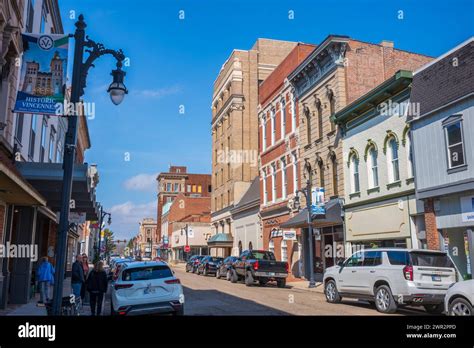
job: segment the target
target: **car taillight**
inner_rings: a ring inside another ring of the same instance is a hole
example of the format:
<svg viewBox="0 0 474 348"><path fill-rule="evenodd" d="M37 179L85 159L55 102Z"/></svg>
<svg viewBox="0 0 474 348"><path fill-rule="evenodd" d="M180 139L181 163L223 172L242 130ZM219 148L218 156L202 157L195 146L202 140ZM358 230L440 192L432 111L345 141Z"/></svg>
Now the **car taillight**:
<svg viewBox="0 0 474 348"><path fill-rule="evenodd" d="M176 278L177 279L173 279L167 280L164 282L167 284L180 284L180 280Z"/></svg>
<svg viewBox="0 0 474 348"><path fill-rule="evenodd" d="M134 285L132 284L114 284L115 291L116 290L123 289L132 287Z"/></svg>
<svg viewBox="0 0 474 348"><path fill-rule="evenodd" d="M289 271L289 266L288 261L285 265L285 269L288 274Z"/></svg>
<svg viewBox="0 0 474 348"><path fill-rule="evenodd" d="M257 259L253 265L254 270L258 270L259 266L259 263Z"/></svg>
<svg viewBox="0 0 474 348"><path fill-rule="evenodd" d="M195 260L194 263L197 264L199 263L199 260Z"/></svg>
<svg viewBox="0 0 474 348"><path fill-rule="evenodd" d="M412 281L413 279L413 267L411 266L405 266L403 269L403 273L406 280L408 280Z"/></svg>

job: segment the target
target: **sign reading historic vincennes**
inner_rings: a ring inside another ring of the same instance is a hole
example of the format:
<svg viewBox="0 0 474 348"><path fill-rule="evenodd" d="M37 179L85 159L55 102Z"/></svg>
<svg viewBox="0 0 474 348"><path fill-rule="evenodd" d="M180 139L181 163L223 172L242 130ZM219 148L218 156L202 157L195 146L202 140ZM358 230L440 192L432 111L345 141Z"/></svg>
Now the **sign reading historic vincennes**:
<svg viewBox="0 0 474 348"><path fill-rule="evenodd" d="M20 84L14 109L15 112L56 115L56 103L64 103L64 88L66 80L69 35L22 34L24 50L20 75Z"/></svg>

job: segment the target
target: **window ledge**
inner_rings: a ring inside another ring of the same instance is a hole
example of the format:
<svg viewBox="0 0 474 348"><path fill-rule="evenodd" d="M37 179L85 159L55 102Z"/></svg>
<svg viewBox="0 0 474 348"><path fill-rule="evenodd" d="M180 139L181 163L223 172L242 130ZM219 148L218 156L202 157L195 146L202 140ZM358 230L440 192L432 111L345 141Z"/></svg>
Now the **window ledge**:
<svg viewBox="0 0 474 348"><path fill-rule="evenodd" d="M350 199L355 198L360 198L360 191L357 192L351 193L350 192L349 197Z"/></svg>
<svg viewBox="0 0 474 348"><path fill-rule="evenodd" d="M395 188L397 187L401 187L401 180L400 180L390 183L387 184L387 189Z"/></svg>
<svg viewBox="0 0 474 348"><path fill-rule="evenodd" d="M312 146L311 142L310 144L305 145L304 148L306 150L311 148Z"/></svg>
<svg viewBox="0 0 474 348"><path fill-rule="evenodd" d="M410 177L412 178L407 178L406 181L407 186L408 185L414 183L414 177Z"/></svg>
<svg viewBox="0 0 474 348"><path fill-rule="evenodd" d="M370 194L378 192L380 192L380 187L378 186L376 187L374 187L367 190L367 193Z"/></svg>
<svg viewBox="0 0 474 348"><path fill-rule="evenodd" d="M332 130L331 131L327 133L327 137L330 137L336 133L336 129Z"/></svg>
<svg viewBox="0 0 474 348"><path fill-rule="evenodd" d="M323 140L323 138L321 137L317 139L317 141L316 139L314 143L317 144L321 143Z"/></svg>
<svg viewBox="0 0 474 348"><path fill-rule="evenodd" d="M467 170L468 167L467 164L464 164L464 165L457 167L449 169L447 171L448 174L451 174L459 172L466 170Z"/></svg>

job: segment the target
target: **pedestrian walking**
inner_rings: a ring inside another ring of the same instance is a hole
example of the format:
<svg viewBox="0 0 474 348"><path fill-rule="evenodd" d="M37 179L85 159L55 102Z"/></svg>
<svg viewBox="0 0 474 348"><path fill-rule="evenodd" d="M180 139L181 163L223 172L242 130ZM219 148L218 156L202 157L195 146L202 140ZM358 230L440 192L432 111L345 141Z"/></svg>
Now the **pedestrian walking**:
<svg viewBox="0 0 474 348"><path fill-rule="evenodd" d="M89 269L89 265L88 258L87 254L83 253L82 256L82 263L84 275L84 278L87 282L88 275L90 270ZM87 285L81 287L81 299L83 304L88 304L89 302L89 298L88 293L86 290Z"/></svg>
<svg viewBox="0 0 474 348"><path fill-rule="evenodd" d="M101 315L103 299L105 294L107 290L107 277L106 273L104 269L104 264L101 260L95 264L93 270L89 274L87 282L87 289L90 294L90 299L91 315L94 316L96 315L99 316Z"/></svg>
<svg viewBox="0 0 474 348"><path fill-rule="evenodd" d="M71 285L72 291L74 295L76 300L78 300L81 296L81 290L84 285L85 281L83 265L82 261L82 257L81 255L77 255L76 257L76 261L74 262L72 266Z"/></svg>
<svg viewBox="0 0 474 348"><path fill-rule="evenodd" d="M40 291L40 300L37 305L40 306L44 306L46 302L50 302L49 293L49 287L54 284L54 277L55 269L49 261L47 255L41 259L41 260L37 270L37 278Z"/></svg>

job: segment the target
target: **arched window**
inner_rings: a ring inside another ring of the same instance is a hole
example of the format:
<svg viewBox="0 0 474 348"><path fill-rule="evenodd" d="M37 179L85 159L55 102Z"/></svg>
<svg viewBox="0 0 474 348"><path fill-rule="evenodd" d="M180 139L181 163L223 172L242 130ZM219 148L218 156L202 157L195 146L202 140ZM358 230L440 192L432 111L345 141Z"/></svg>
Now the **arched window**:
<svg viewBox="0 0 474 348"><path fill-rule="evenodd" d="M285 136L286 132L286 102L284 98L283 98L280 103L280 104L281 113L280 111L281 116L281 136L282 140Z"/></svg>
<svg viewBox="0 0 474 348"><path fill-rule="evenodd" d="M407 156L407 162L408 178L412 178L414 175L413 165L412 156L411 137L411 133L409 130L408 133L406 135L405 145Z"/></svg>
<svg viewBox="0 0 474 348"><path fill-rule="evenodd" d="M271 166L272 170L272 181L271 185L272 189L272 202L275 202L276 200L277 191L276 188L276 165L274 162Z"/></svg>
<svg viewBox="0 0 474 348"><path fill-rule="evenodd" d="M398 143L395 138L393 137L392 136L388 142L388 148L387 155L388 167L389 182L395 182L400 180L399 171Z"/></svg>
<svg viewBox="0 0 474 348"><path fill-rule="evenodd" d="M269 247L268 247L270 252L274 253L274 240L272 239L270 239L269 243Z"/></svg>
<svg viewBox="0 0 474 348"><path fill-rule="evenodd" d="M287 185L288 187L287 178L287 177L286 158L287 157L283 157L282 156L280 164L281 162L282 181L282 198L285 199L287 195Z"/></svg>
<svg viewBox="0 0 474 348"><path fill-rule="evenodd" d="M271 144L272 146L275 144L276 138L276 124L275 120L276 114L274 109L272 109L271 112L271 133Z"/></svg>
<svg viewBox="0 0 474 348"><path fill-rule="evenodd" d="M262 150L265 151L267 146L266 126L266 121L265 117L262 117L261 120L262 140Z"/></svg>
<svg viewBox="0 0 474 348"><path fill-rule="evenodd" d="M367 161L368 174L369 184L369 189L374 188L379 186L378 177L377 151L374 146L371 146L371 147L368 152Z"/></svg>
<svg viewBox="0 0 474 348"><path fill-rule="evenodd" d="M324 165L322 160L319 160L318 163L319 181L319 187L324 188L325 184L325 174Z"/></svg>
<svg viewBox="0 0 474 348"><path fill-rule="evenodd" d="M293 152L292 155L292 164L293 172L292 170L293 178L293 190L295 193L298 189L298 181L297 162L297 157L296 152Z"/></svg>
<svg viewBox="0 0 474 348"><path fill-rule="evenodd" d="M291 96L291 111L292 127L292 131L293 133L296 129L296 113L295 100L294 96Z"/></svg>
<svg viewBox="0 0 474 348"><path fill-rule="evenodd" d="M356 155L354 153L350 158L350 175L351 193L355 193L360 191L359 180L359 161Z"/></svg>
<svg viewBox="0 0 474 348"><path fill-rule="evenodd" d="M322 107L321 102L319 98L316 98L315 103L316 108L318 117L318 137L321 138L323 137L323 124Z"/></svg>
<svg viewBox="0 0 474 348"><path fill-rule="evenodd" d="M338 165L336 155L334 154L331 159L332 165L332 181L333 191L333 195L336 196L338 195Z"/></svg>
<svg viewBox="0 0 474 348"><path fill-rule="evenodd" d="M309 108L305 105L303 111L306 118L306 124L307 140L307 144L310 144L311 142L311 113Z"/></svg>
<svg viewBox="0 0 474 348"><path fill-rule="evenodd" d="M334 115L335 113L335 97L333 91L330 89L329 88L327 94L329 103L330 111L330 117ZM330 130L333 131L335 130L335 123L330 120Z"/></svg>

